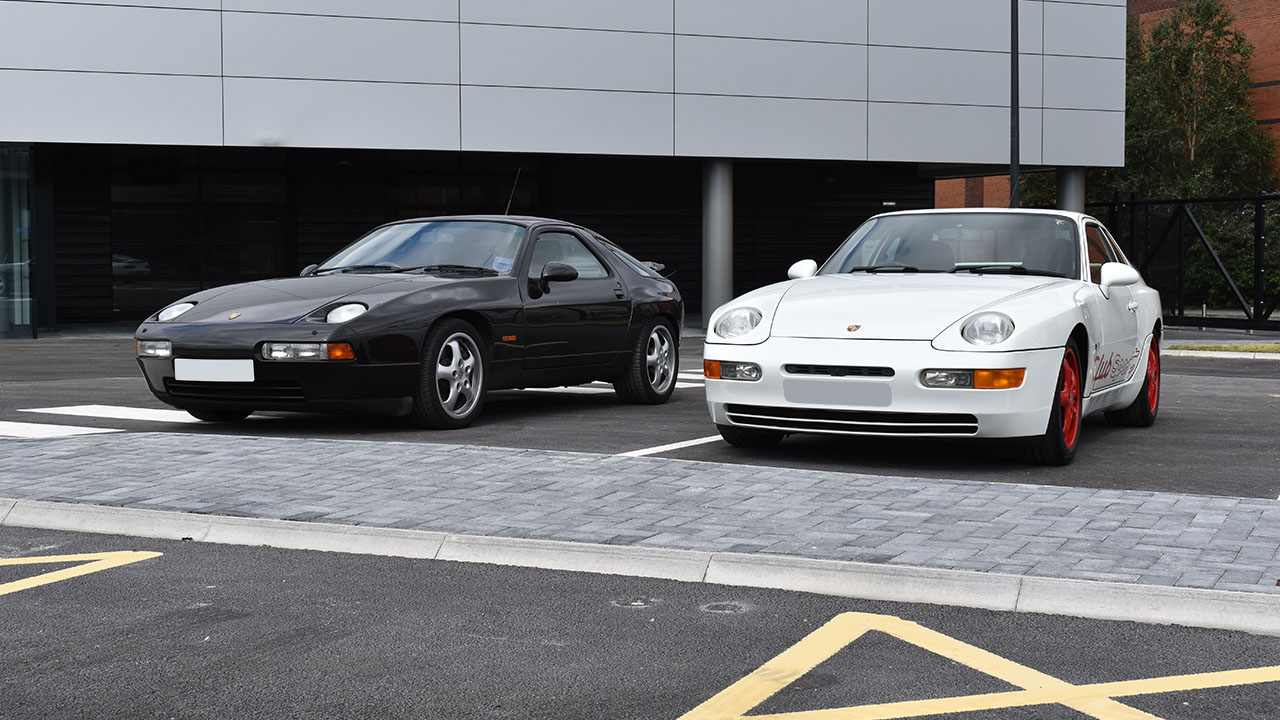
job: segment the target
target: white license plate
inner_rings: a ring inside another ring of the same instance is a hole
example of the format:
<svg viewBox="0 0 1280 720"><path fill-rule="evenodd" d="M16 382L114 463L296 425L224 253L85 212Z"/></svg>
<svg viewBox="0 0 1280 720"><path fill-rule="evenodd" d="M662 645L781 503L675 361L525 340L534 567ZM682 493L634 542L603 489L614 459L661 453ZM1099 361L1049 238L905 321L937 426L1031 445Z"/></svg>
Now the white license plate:
<svg viewBox="0 0 1280 720"><path fill-rule="evenodd" d="M785 400L792 403L808 405L828 405L866 407L888 407L891 403L891 386L885 382L872 382L852 380L804 380L783 380L783 391Z"/></svg>
<svg viewBox="0 0 1280 720"><path fill-rule="evenodd" d="M254 367L252 359L204 359L176 358L174 361L175 379L181 381L224 382L254 382Z"/></svg>

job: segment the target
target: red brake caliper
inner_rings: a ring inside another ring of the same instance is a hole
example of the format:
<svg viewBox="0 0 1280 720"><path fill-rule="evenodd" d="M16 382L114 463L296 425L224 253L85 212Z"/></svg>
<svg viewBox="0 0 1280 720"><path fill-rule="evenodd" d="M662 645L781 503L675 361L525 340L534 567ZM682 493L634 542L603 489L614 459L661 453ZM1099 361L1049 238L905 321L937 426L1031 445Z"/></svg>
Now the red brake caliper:
<svg viewBox="0 0 1280 720"><path fill-rule="evenodd" d="M1063 379L1063 384L1059 399L1062 422L1062 431L1064 443L1068 449L1074 448L1078 437L1080 421L1079 412L1079 404L1080 384L1078 360L1073 349L1068 348L1064 356L1062 369Z"/></svg>

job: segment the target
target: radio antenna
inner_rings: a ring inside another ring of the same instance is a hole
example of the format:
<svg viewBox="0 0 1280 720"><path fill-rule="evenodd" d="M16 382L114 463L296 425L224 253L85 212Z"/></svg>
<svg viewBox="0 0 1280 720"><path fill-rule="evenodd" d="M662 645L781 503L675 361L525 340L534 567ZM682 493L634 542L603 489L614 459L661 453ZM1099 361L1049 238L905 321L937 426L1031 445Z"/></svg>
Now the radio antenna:
<svg viewBox="0 0 1280 720"><path fill-rule="evenodd" d="M504 215L509 215L511 206L518 183L522 169L522 165L518 169L509 198Z"/></svg>

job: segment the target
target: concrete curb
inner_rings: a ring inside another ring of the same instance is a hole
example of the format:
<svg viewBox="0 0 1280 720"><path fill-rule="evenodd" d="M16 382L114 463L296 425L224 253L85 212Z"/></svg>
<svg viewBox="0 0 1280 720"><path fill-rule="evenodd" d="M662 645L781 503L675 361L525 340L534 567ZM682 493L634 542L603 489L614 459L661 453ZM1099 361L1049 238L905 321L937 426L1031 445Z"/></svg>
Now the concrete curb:
<svg viewBox="0 0 1280 720"><path fill-rule="evenodd" d="M0 527L20 527L215 543L364 554L593 573L795 591L862 599L917 603L1207 628L1280 636L1280 595L1100 582L775 556L707 552L437 533L433 532L234 517L42 501L0 499Z"/></svg>
<svg viewBox="0 0 1280 720"><path fill-rule="evenodd" d="M1248 352L1185 350L1173 350L1161 349L1160 356L1208 358L1231 359L1274 360L1280 360L1280 353L1254 352Z"/></svg>

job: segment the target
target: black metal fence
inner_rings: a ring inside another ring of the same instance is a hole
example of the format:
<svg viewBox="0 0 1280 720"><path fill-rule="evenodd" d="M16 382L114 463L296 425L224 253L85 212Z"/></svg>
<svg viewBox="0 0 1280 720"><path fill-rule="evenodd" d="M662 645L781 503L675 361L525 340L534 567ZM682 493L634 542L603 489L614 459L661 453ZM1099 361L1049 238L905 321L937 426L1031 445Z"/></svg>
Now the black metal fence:
<svg viewBox="0 0 1280 720"><path fill-rule="evenodd" d="M1280 195L1249 197L1164 200L1142 200L1133 195L1117 195L1113 202L1089 204L1086 211L1104 220L1132 262L1136 264L1148 284L1160 291L1166 323L1172 325L1280 330L1280 318L1272 319L1280 299L1280 216Z"/></svg>

